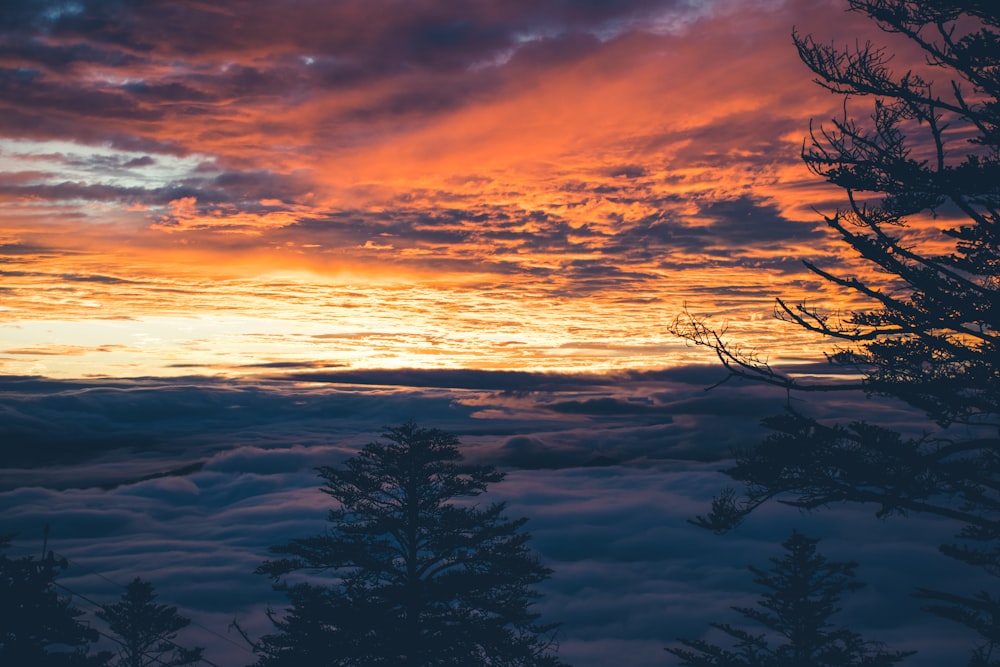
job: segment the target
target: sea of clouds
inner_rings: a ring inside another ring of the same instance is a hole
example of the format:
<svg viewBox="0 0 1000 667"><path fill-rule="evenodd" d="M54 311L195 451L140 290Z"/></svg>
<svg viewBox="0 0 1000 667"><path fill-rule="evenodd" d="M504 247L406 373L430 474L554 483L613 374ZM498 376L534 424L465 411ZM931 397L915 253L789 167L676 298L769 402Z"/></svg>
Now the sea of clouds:
<svg viewBox="0 0 1000 667"><path fill-rule="evenodd" d="M0 382L0 423L6 436L0 452L0 533L16 533L12 555L41 553L44 525L51 527L48 546L71 561L60 583L82 596L75 601L84 611L117 598L123 585L137 575L155 583L162 602L176 605L196 622L181 639L207 647L206 658L224 667L250 664L254 659L230 625L234 619L254 637L269 630L265 609L281 610L285 601L266 578L252 574L272 545L323 531L329 498L318 490L315 466L335 465L378 436L382 427L410 420L459 434L467 460L501 466L507 479L491 488L489 499L507 502L510 517L528 516L533 548L554 572L537 607L547 621L561 622L560 656L577 667L619 664L641 667L675 664L662 648L679 637L700 637L709 632L708 623L738 621L730 606L751 604L758 594L746 565L766 566L792 528L821 539L820 550L833 559L856 560L866 588L845 600L841 620L894 648L920 650L909 666L948 664L969 654L974 637L925 613L910 595L917 585L972 593L978 589L977 574L941 557L936 545L949 539L953 526L924 518L874 519L872 507L837 507L807 515L774 502L762 508L737 531L719 537L688 523L727 482L720 472L736 447L748 446L764 435L758 418L785 410L787 397L780 391L731 383L708 392L703 389L721 378L718 368L689 368L658 372L601 376L449 371L381 371L232 380L203 378L76 382L9 377ZM833 395L794 407L827 419L867 417L886 424L912 425L914 417L899 407L858 397Z"/></svg>

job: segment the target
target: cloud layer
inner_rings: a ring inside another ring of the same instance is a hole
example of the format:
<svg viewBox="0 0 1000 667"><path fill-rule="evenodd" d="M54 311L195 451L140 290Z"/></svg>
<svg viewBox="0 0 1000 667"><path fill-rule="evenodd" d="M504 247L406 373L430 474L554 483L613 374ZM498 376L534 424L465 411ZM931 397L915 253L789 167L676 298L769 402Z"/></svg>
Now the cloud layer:
<svg viewBox="0 0 1000 667"><path fill-rule="evenodd" d="M225 667L247 664L252 660L227 627L235 616L253 634L267 631L265 606L280 609L284 599L252 572L272 544L322 531L328 498L317 490L316 466L336 464L378 436L379 426L411 419L459 434L466 459L501 466L508 478L493 488L493 498L508 501L511 516L529 516L534 548L555 572L539 608L549 620L562 621L561 655L576 667L600 667L616 660L640 667L664 664L663 647L677 637L700 637L710 622L732 620L728 607L755 599L747 564L765 565L792 527L823 539L829 557L857 561L868 589L846 602L843 620L896 647L922 650L912 664L930 667L968 650L970 637L919 612L908 596L915 585L945 585L966 591L977 590L976 572L959 570L937 553L936 544L949 538L951 525L920 519L876 521L870 508L837 508L806 515L775 504L762 508L738 532L719 538L686 522L703 511L726 481L719 473L734 448L750 444L762 435L757 419L784 410L785 396L757 385L703 390L719 376L715 367L693 367L653 373L623 373L617 376L425 371L327 373L303 384L285 379L86 382L9 378L0 385L0 412L6 434L0 476L0 533L16 532L15 553L36 553L43 525L51 525L51 545L72 561L63 583L93 600L112 600L121 592L115 585L139 575L154 581L164 599L197 620L189 639L209 646L208 658ZM796 407L830 420L865 417L917 429L920 421L898 406L847 396Z"/></svg>

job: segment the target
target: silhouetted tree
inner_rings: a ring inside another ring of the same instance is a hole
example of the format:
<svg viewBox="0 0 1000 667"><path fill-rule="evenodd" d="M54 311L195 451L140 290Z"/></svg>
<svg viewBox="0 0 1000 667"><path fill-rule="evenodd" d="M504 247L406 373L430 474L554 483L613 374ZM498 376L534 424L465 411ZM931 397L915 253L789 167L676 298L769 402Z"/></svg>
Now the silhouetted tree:
<svg viewBox="0 0 1000 667"><path fill-rule="evenodd" d="M824 220L861 259L863 274L843 276L806 260L809 270L870 305L843 316L777 299L777 316L846 345L829 356L832 363L862 372L864 391L900 398L921 409L940 424L996 422L1000 409L1000 313L1000 63L1000 4L987 0L849 0L850 10L867 14L885 31L908 38L922 49L928 63L914 63L925 71L891 69L892 53L869 42L846 52L818 43L810 36L793 35L800 58L817 76L816 83L845 98L845 116L811 133L811 142L803 148L803 158L813 172L846 190L848 206ZM675 322L674 330L697 344L711 346L731 373L796 389L816 389L783 375L714 331L704 320L686 315ZM909 218L930 213L951 221L939 234L906 235ZM872 99L871 118L865 122L847 114L859 98ZM935 86L926 76L941 73L946 81Z"/></svg>
<svg viewBox="0 0 1000 667"><path fill-rule="evenodd" d="M99 639L98 632L79 620L84 613L72 605L71 598L59 595L54 582L59 573L68 566L65 560L56 558L50 550L41 561L33 557L11 558L2 551L9 548L11 536L0 536L0 665L15 667L99 667L107 664L111 654L103 652L89 655L90 645Z"/></svg>
<svg viewBox="0 0 1000 667"><path fill-rule="evenodd" d="M856 254L861 268L847 274L804 262L811 271L866 304L844 315L777 300L777 316L839 343L827 358L863 378L860 383L808 385L781 373L692 314L677 319L672 330L693 342L711 347L731 374L797 390L863 389L866 393L895 397L924 412L940 429L918 438L871 424L828 425L793 411L764 421L775 432L758 446L741 453L727 474L745 485L743 495L730 490L716 498L710 513L697 522L719 531L735 525L756 507L774 497L806 509L843 501L875 503L880 516L918 512L957 520L963 544L942 547L948 555L1000 575L1000 282L1000 4L992 0L848 0L850 10L869 16L883 31L918 47L925 57L907 67L886 48L869 42L843 50L794 33L799 58L815 73L817 83L845 99L843 117L811 132L802 157L813 172L846 191L847 206L824 220ZM981 658L1000 645L1000 601L984 593L973 598L922 590L933 611L975 628L986 640ZM868 99L868 117L851 112Z"/></svg>
<svg viewBox="0 0 1000 667"><path fill-rule="evenodd" d="M268 612L277 631L255 643L259 667L365 666L555 666L563 664L552 655L554 625L540 624L530 605L540 596L531 587L551 575L526 546L530 536L521 529L527 519L507 520L502 502L482 507L470 501L504 476L490 467L461 466L456 436L410 423L384 431L385 442L372 442L340 467L321 467L322 490L336 502L327 532L271 548L283 558L265 562L257 571L275 578L277 588L286 592L291 604L283 618ZM291 582L293 573L305 574L305 578Z"/></svg>
<svg viewBox="0 0 1000 667"><path fill-rule="evenodd" d="M680 665L687 667L885 667L900 662L914 652L887 652L879 643L867 640L845 627L834 626L828 619L840 610L837 605L843 594L852 592L864 586L855 579L856 562L830 562L816 551L817 541L794 531L782 545L786 552L782 558L771 558L772 567L767 571L750 566L755 582L767 590L754 607L732 607L743 617L763 627L766 632L758 634L727 624L711 625L733 639L733 647L725 648L701 639L678 639L682 647L667 647L667 651L681 659Z"/></svg>
<svg viewBox="0 0 1000 667"><path fill-rule="evenodd" d="M138 578L129 583L118 603L103 606L96 615L107 624L113 639L119 646L118 658L111 663L117 667L149 667L156 664L165 667L179 667L201 662L203 648L183 648L174 642L178 632L190 624L190 619L180 615L175 607L156 603L156 596L153 585Z"/></svg>

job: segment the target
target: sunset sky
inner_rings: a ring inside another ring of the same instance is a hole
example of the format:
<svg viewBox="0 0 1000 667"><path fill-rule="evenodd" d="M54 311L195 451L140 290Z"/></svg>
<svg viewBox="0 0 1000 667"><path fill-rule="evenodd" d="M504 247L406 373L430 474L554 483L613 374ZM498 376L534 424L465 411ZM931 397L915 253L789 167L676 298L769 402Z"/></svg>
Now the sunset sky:
<svg viewBox="0 0 1000 667"><path fill-rule="evenodd" d="M866 507L805 516L779 505L766 506L732 537L720 538L687 523L728 480L717 470L764 435L759 419L789 406L827 421L868 418L912 434L924 426L912 410L860 396L789 397L783 391L733 382L707 393L725 375L711 355L669 335L668 326L686 308L774 362L823 373L822 342L773 317L774 298L849 309L850 299L805 269L803 259L847 273L863 270L822 223L845 199L804 167L799 153L811 127L844 113L843 101L815 84L792 44L792 29L838 45L886 40L905 63L912 53L836 0L3 0L0 8L0 534L15 532L14 555L38 554L45 524L53 547L72 561L64 583L96 600L113 601L121 584L142 575L196 621L195 639L217 666L240 667L254 658L224 630L235 616L256 637L269 629L264 610L284 602L254 570L273 544L323 530L328 499L318 492L313 466L339 463L389 425L413 419L460 435L467 459L503 467L510 475L494 492L529 522L541 560L555 571L540 609L562 627L560 656L577 667L670 665L662 647L680 636L696 637L755 595L746 565L765 565L792 528L823 539L831 557L860 561L859 576L872 584L844 612L870 635L900 649L920 649L910 667L936 667L968 653L970 637L918 611L909 594L943 567L936 546L951 530L940 522L877 522Z"/></svg>
<svg viewBox="0 0 1000 667"><path fill-rule="evenodd" d="M840 111L838 99L814 85L791 44L792 27L843 43L872 28L834 0L398 1L89 2L14 0L0 9L0 266L3 276L0 370L10 374L62 377L253 373L267 367L450 367L596 371L670 366L700 357L666 334L665 327L683 308L712 315L780 359L795 356L796 331L771 321L773 297L832 296L801 267L801 258L830 259L837 253L813 207L830 213L841 197L804 168L798 156L811 119L826 120Z"/></svg>

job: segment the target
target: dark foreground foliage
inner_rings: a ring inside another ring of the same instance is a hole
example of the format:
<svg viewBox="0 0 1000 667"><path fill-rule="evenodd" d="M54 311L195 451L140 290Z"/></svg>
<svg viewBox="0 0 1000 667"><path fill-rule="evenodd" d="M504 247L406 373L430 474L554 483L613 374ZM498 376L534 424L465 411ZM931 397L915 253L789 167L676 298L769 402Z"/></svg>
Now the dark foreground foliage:
<svg viewBox="0 0 1000 667"><path fill-rule="evenodd" d="M118 645L118 658L112 661L113 667L180 667L201 663L203 648L183 648L175 642L178 632L190 625L190 620L178 613L176 607L157 603L153 584L136 577L128 585L118 602L104 606L95 614L108 625L110 638Z"/></svg>
<svg viewBox="0 0 1000 667"><path fill-rule="evenodd" d="M100 667L108 664L111 654L105 652L91 653L92 644L98 641L99 633L82 621L83 612L74 606L69 596L61 595L54 581L67 564L49 551L42 560L31 557L11 558L4 551L10 544L10 536L0 536L0 665L43 667Z"/></svg>
<svg viewBox="0 0 1000 667"><path fill-rule="evenodd" d="M912 652L891 652L845 627L833 625L829 618L839 611L838 605L842 596L864 586L855 579L856 562L830 562L816 551L817 541L794 531L783 544L785 556L772 559L769 571L750 566L755 582L766 590L755 607L733 607L739 614L765 631L760 634L728 624L713 624L714 628L730 638L731 646L723 647L702 639L680 639L681 646L665 649L680 659L682 667L888 667L904 660Z"/></svg>
<svg viewBox="0 0 1000 667"><path fill-rule="evenodd" d="M456 437L440 430L420 428L410 423L384 431L384 441L374 442L339 467L321 467L322 491L334 500L328 531L271 548L277 559L264 562L257 571L275 579L277 587L286 592L290 605L283 615L272 614L275 631L255 643L259 667L400 666L562 666L553 654L555 625L541 624L531 605L540 596L531 588L551 574L528 549L529 535L522 530L526 519L507 520L502 502L481 506L470 501L504 476L490 467L462 466Z"/></svg>

